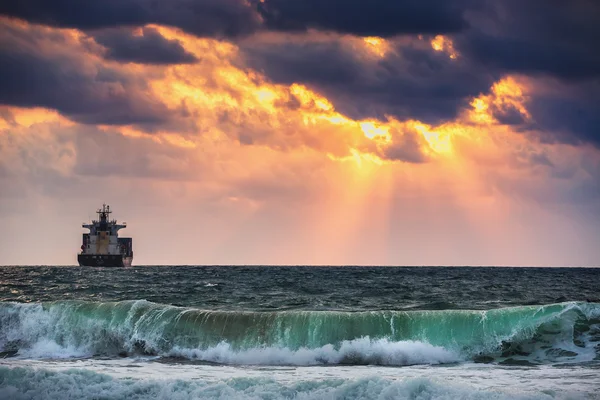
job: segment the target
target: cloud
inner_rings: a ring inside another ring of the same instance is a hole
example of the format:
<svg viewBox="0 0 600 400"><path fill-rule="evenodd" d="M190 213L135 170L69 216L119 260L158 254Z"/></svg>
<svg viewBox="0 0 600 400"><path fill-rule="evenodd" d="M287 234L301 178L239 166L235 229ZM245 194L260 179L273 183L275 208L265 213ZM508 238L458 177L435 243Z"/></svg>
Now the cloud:
<svg viewBox="0 0 600 400"><path fill-rule="evenodd" d="M600 148L600 115L598 111L600 102L600 80L595 80L583 83L563 83L555 81L544 80L536 85L527 106L535 122L535 128L542 133L541 137L547 141L565 143L576 145L588 143Z"/></svg>
<svg viewBox="0 0 600 400"><path fill-rule="evenodd" d="M414 130L405 129L402 133L398 132L398 129L392 129L392 143L382 149L382 158L394 161L402 161L412 163L421 163L427 161L427 158L422 149L425 145L423 138Z"/></svg>
<svg viewBox="0 0 600 400"><path fill-rule="evenodd" d="M114 125L137 124L161 124L169 119L171 111L149 92L146 81L143 76L135 75L121 68L104 64L98 56L89 52L85 44L81 43L77 37L69 32L58 31L43 27L19 24L0 18L0 103L23 107L44 107L57 110L75 121L88 124L105 124Z"/></svg>
<svg viewBox="0 0 600 400"><path fill-rule="evenodd" d="M196 158L193 149L175 146L155 141L150 137L132 137L126 136L117 131L107 131L89 127L76 127L71 130L76 156L72 171L74 175L81 177L93 177L126 176L159 180L195 180L199 172Z"/></svg>
<svg viewBox="0 0 600 400"><path fill-rule="evenodd" d="M326 96L340 112L355 119L372 117L384 119L387 114L401 120L416 119L429 123L438 123L455 118L461 108L465 107L471 98L489 89L496 76L478 68L462 58L452 59L447 54L433 50L428 41L416 39L393 42L390 50L382 57L370 55L367 47L337 36L314 39L305 36L292 38L288 37L272 40L259 40L243 42L240 46L244 56L244 63L262 72L274 82L286 84L297 82L305 84L313 90Z"/></svg>
<svg viewBox="0 0 600 400"><path fill-rule="evenodd" d="M268 29L282 31L306 31L313 29L365 36L374 36L387 37L402 34L434 34L456 32L464 30L468 25L464 17L464 11L475 2L467 0L444 1L430 0L373 0L366 2L359 0L265 0L258 3L258 7Z"/></svg>
<svg viewBox="0 0 600 400"><path fill-rule="evenodd" d="M29 21L53 26L75 28L84 30L102 28L128 26L143 26L151 23L177 27L198 36L223 37L232 37L253 32L259 27L260 21L258 13L244 0L180 0L155 2L146 0L92 0L88 1L68 0L25 0L16 2L3 2L0 6L0 14L18 17Z"/></svg>
<svg viewBox="0 0 600 400"><path fill-rule="evenodd" d="M115 28L102 30L92 35L96 42L107 48L105 58L122 62L129 62L147 64L163 65L172 64L187 64L197 62L197 58L192 54L186 51L178 40L169 40L162 36L156 29L150 27L140 28L139 31L127 28Z"/></svg>
<svg viewBox="0 0 600 400"><path fill-rule="evenodd" d="M563 99L543 91L532 92L527 104L531 109L529 119L519 110L509 107L492 110L496 120L525 132L532 129L546 132L546 140L570 143L598 143L597 120L594 104L600 99L596 84L600 78L600 54L596 50L595 38L600 36L599 3L593 0L547 1L542 5L520 0L492 1L410 1L378 0L370 2L331 0L182 0L154 3L143 0L76 1L72 0L25 0L0 4L0 13L54 26L78 28L92 35L107 48L105 56L113 60L151 64L192 63L201 55L172 37L166 38L147 24L176 27L197 37L227 38L240 46L244 60L239 66L262 71L272 82L285 84L300 83L327 97L339 112L354 119L373 118L384 120L389 116L402 120L415 119L436 125L454 119L472 98L488 91L494 81L508 75L519 75L535 79L554 79L568 90L569 96ZM24 52L18 44L3 50L3 85L9 89L0 100L7 104L55 107L76 120L88 123L147 123L149 129L168 118L168 111L145 90L143 78L136 80L119 68L98 64L95 73L79 53L73 51L65 57L55 51ZM357 44L357 36L386 36L386 51L376 56ZM450 59L446 51L433 51L430 40L435 34L443 34L458 56ZM46 86L33 84L35 96L16 84L23 71ZM60 34L46 30L43 39L60 41ZM144 36L133 35L131 27L143 27ZM182 129L195 129L190 124L178 121ZM242 140L252 140L248 135L241 135Z"/></svg>
<svg viewBox="0 0 600 400"><path fill-rule="evenodd" d="M565 80L580 80L600 76L600 56L590 48L586 48L577 43L559 43L551 42L547 38L528 41L520 37L501 36L495 37L478 32L477 34L467 35L468 39L463 42L458 41L457 48L459 52L473 61L492 69L500 70L506 73L517 73L537 75L552 75Z"/></svg>
<svg viewBox="0 0 600 400"><path fill-rule="evenodd" d="M507 104L509 105L492 105L491 110L492 115L499 123L509 125L518 125L525 124L526 119L521 110L520 110L513 105Z"/></svg>
<svg viewBox="0 0 600 400"><path fill-rule="evenodd" d="M600 35L600 26L597 22L600 12L600 3L593 0L575 0L571 1L549 0L542 5L532 2L513 0L499 1L487 0L486 6L471 15L469 19L474 28L455 38L455 46L459 52L476 63L480 63L490 68L499 69L506 73L517 73L552 76L564 80L583 80L600 76L600 54L596 51L597 39Z"/></svg>
<svg viewBox="0 0 600 400"><path fill-rule="evenodd" d="M57 181L73 187L95 178L116 178L147 179L153 181L165 181L186 182L198 180L207 166L200 160L198 152L192 147L178 146L154 135L128 136L113 128L101 129L96 127L76 124L68 126L59 122L48 122L27 127L16 126L7 132L0 145L6 144L6 154L12 153L11 164L8 169L16 179L35 177L34 182L46 190L53 189L59 193L66 188L57 186Z"/></svg>
<svg viewBox="0 0 600 400"><path fill-rule="evenodd" d="M548 79L551 87L562 87L566 92L541 90L532 91L525 104L530 108L529 116L510 105L494 108L491 112L498 122L512 125L522 132L534 130L546 136L545 140L566 143L599 143L597 108L599 102L600 56L595 38L600 37L600 25L596 23L600 12L600 3L588 0L578 0L570 2L550 1L541 6L528 2L509 0L480 2L478 6L471 3L453 4L455 15L439 8L431 12L466 17L468 25L447 34L447 39L458 56L450 59L445 52L432 50L427 37L423 40L391 38L385 43L389 48L382 57L369 57L346 37L338 35L324 36L314 32L300 37L280 36L279 40L269 39L246 41L241 44L249 65L265 73L269 78L282 83L300 82L329 98L339 111L354 118L384 118L389 115L402 120L413 118L430 123L439 123L454 119L472 98L488 91L494 81L513 74L534 80ZM262 3L273 14L274 18L264 17L273 29L302 31L305 27L342 33L390 35L385 29L385 17L380 32L360 28L376 10L386 10L389 15L393 15L391 3L379 2L371 8L361 7L359 11L365 18L357 19L353 1L348 7L328 8L332 3L320 3L311 8L311 1L303 3L274 0ZM399 23L396 33L401 33L404 25ZM353 25L344 21L360 21Z"/></svg>
<svg viewBox="0 0 600 400"><path fill-rule="evenodd" d="M200 197L218 203L231 196L258 202L284 197L287 202L298 201L301 194L308 195L302 184L311 176L318 175L320 166L334 162L317 151L305 152L280 152L265 146L241 146L232 138L223 137L216 141L210 137L196 136L193 142L182 143L168 134L144 135L123 133L117 128L102 128L72 123L55 113L45 116L46 110L2 109L4 116L0 121L10 120L0 132L0 180L6 189L0 192L0 200L37 193L60 198L86 191L87 182L118 182L179 183L203 188Z"/></svg>
<svg viewBox="0 0 600 400"><path fill-rule="evenodd" d="M61 27L77 28L83 30L124 26L142 26L148 24L158 24L180 28L185 31L201 37L237 37L265 30L288 31L303 31L314 29L364 35L391 36L401 34L459 32L468 26L463 12L476 6L477 2L470 0L457 0L450 2L435 0L374 0L367 3L356 0L321 1L317 0L176 0L165 2L152 2L145 0L92 0L83 2L75 0L23 0L18 2L9 2L0 4L0 14L18 17L33 22Z"/></svg>
<svg viewBox="0 0 600 400"><path fill-rule="evenodd" d="M570 1L548 0L543 5L532 2L513 0L499 2L488 0L487 5L469 18L473 29L454 36L454 45L457 51L472 64L488 69L496 74L513 74L528 77L532 85L526 105L532 121L525 121L520 114L510 109L502 110L496 114L502 122L520 125L521 130L537 130L544 141L577 144L590 143L598 147L600 143L598 108L600 101L600 54L597 50L597 39L600 35L600 3L592 0L576 0Z"/></svg>

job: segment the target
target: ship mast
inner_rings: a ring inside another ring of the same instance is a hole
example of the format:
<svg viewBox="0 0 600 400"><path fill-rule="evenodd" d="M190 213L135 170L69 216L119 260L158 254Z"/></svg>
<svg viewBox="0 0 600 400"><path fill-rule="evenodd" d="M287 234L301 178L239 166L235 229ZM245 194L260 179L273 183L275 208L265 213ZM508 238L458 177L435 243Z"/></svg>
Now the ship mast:
<svg viewBox="0 0 600 400"><path fill-rule="evenodd" d="M105 204L104 203L102 209L98 209L97 212L98 213L100 222L99 223L99 229L100 231L104 231L108 230L108 219L110 212L111 214L110 207Z"/></svg>
<svg viewBox="0 0 600 400"><path fill-rule="evenodd" d="M102 209L98 209L96 213L99 214L100 221L102 222L106 222L108 218L109 214L111 214L110 207L109 205L103 204L103 205Z"/></svg>

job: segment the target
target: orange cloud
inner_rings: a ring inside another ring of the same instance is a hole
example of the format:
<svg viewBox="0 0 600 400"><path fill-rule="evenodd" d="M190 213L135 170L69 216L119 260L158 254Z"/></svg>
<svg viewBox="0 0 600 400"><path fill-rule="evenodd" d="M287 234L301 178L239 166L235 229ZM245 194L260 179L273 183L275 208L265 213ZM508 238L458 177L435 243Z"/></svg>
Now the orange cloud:
<svg viewBox="0 0 600 400"><path fill-rule="evenodd" d="M432 48L436 51L445 52L450 58L454 59L458 57L458 52L454 49L454 45L451 39L442 35L436 35L430 42Z"/></svg>
<svg viewBox="0 0 600 400"><path fill-rule="evenodd" d="M508 76L493 84L491 88L490 94L482 95L472 100L471 103L472 109L469 110L467 118L472 122L489 125L499 123L499 115L512 110L514 112L525 120L532 119L525 106L528 99L527 92L527 82L516 77Z"/></svg>

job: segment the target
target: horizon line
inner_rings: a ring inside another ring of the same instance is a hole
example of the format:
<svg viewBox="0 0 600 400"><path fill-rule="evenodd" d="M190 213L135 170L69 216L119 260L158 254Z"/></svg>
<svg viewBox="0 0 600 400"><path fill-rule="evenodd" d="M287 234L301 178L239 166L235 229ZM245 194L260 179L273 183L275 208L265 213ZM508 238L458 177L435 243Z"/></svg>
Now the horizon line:
<svg viewBox="0 0 600 400"><path fill-rule="evenodd" d="M338 267L362 267L367 268L371 267L388 268L600 268L600 265L494 265L490 264L484 265L426 265L407 265L375 264L140 264L124 268L147 267ZM80 266L76 264L1 264L0 268L5 267L66 267L89 268L115 268L113 267L94 267Z"/></svg>

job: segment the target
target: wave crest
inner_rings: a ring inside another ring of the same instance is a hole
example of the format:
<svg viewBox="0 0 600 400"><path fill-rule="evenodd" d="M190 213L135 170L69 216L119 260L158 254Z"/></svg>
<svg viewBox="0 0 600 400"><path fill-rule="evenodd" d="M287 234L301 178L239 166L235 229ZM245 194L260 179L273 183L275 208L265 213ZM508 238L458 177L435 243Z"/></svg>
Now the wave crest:
<svg viewBox="0 0 600 400"><path fill-rule="evenodd" d="M187 358L229 364L368 364L395 365L447 363L467 359L482 361L500 361L524 359L533 362L568 360L589 361L597 357L595 347L600 341L600 305L592 303L564 303L541 306L514 307L484 311L455 310L344 312L320 311L242 312L216 312L157 304L140 300L111 303L69 301L38 304L0 303L0 348L3 352L25 357L81 357L98 355L123 356L137 354Z"/></svg>

